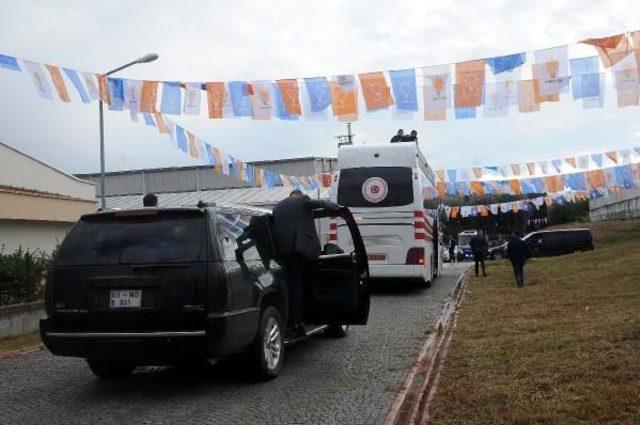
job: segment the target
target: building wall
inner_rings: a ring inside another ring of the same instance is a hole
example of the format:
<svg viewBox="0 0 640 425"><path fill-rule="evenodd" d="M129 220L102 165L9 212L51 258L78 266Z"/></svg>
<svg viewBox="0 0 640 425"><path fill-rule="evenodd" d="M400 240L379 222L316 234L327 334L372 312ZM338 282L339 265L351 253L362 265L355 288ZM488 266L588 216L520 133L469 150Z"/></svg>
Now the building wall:
<svg viewBox="0 0 640 425"><path fill-rule="evenodd" d="M61 194L76 198L93 199L95 195L95 186L90 182L84 181L63 172L12 148L0 142L0 185L37 190L45 192Z"/></svg>
<svg viewBox="0 0 640 425"><path fill-rule="evenodd" d="M97 204L94 197L90 200L70 199L51 197L40 194L28 194L21 192L13 192L5 190L0 190L0 219L47 221L69 223L74 223L81 215L86 213L95 212L97 208Z"/></svg>
<svg viewBox="0 0 640 425"><path fill-rule="evenodd" d="M618 220L636 218L640 218L640 189L627 190L609 195L605 197L595 199L590 201L590 221Z"/></svg>
<svg viewBox="0 0 640 425"><path fill-rule="evenodd" d="M42 222L0 219L0 248L5 253L12 253L20 247L33 251L39 250L43 252L50 253L54 250L57 244L62 241L74 223L66 222Z"/></svg>

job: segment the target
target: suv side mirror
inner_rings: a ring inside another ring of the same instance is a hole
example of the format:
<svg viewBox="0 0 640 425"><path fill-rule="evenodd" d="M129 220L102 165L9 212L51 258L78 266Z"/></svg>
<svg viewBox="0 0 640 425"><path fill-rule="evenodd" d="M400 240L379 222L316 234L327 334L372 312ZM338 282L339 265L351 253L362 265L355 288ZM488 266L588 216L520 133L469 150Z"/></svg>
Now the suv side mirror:
<svg viewBox="0 0 640 425"><path fill-rule="evenodd" d="M337 244L329 243L328 243L324 245L323 253L326 255L339 254L345 253L344 252Z"/></svg>

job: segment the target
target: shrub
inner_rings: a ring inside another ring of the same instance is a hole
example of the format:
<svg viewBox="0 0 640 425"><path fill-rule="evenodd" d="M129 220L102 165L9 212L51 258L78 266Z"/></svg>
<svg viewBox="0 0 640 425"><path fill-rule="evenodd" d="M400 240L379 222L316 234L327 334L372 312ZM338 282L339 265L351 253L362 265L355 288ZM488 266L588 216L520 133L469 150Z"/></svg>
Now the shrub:
<svg viewBox="0 0 640 425"><path fill-rule="evenodd" d="M38 251L32 252L28 250L23 250L21 247L12 253L6 254L3 249L0 252L0 305L7 305L36 301L43 298L44 283L46 272L50 263L52 256Z"/></svg>

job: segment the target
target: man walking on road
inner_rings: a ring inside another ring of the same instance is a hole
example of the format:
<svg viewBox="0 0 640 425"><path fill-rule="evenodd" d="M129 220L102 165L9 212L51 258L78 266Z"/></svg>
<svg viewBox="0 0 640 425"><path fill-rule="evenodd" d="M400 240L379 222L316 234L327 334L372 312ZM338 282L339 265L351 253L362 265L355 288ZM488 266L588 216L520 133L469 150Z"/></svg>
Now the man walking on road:
<svg viewBox="0 0 640 425"><path fill-rule="evenodd" d="M512 237L507 246L507 255L512 264L516 281L518 287L524 286L524 273L523 269L525 263L531 254L529 246L521 238L521 233L514 230Z"/></svg>
<svg viewBox="0 0 640 425"><path fill-rule="evenodd" d="M485 258L486 254L488 250L488 243L486 235L484 229L480 229L476 235L472 237L469 243L471 249L475 264L475 274L477 278L479 275L479 265L481 265L483 277L486 277Z"/></svg>
<svg viewBox="0 0 640 425"><path fill-rule="evenodd" d="M286 271L289 296L289 316L296 332L301 336L306 334L302 325L303 307L303 277L305 264L316 259L320 254L321 248L312 213L315 208L339 209L338 205L326 201L313 200L297 189L292 191L289 197L279 202L273 209L273 235L279 261Z"/></svg>

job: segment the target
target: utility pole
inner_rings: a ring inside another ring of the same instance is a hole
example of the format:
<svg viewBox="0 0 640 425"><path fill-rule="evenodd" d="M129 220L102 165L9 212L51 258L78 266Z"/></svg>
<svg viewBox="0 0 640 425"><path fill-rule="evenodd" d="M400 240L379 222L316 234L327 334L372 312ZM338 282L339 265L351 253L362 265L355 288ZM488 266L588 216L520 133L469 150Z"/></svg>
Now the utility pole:
<svg viewBox="0 0 640 425"><path fill-rule="evenodd" d="M353 143L353 137L356 135L352 133L351 126L352 122L348 122L347 125L347 134L345 135L340 135L336 136L336 139L338 139L338 147L345 145L352 145Z"/></svg>

